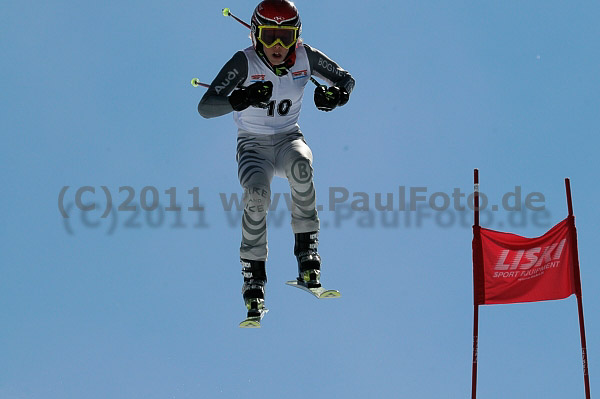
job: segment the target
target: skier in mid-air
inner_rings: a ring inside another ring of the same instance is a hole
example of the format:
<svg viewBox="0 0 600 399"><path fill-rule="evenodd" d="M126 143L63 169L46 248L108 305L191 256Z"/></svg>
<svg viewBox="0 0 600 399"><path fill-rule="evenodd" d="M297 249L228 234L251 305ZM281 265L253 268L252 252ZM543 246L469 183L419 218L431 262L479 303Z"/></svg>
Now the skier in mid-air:
<svg viewBox="0 0 600 399"><path fill-rule="evenodd" d="M296 5L288 0L265 0L260 2L254 11L251 21L252 46L237 52L222 68L200 101L198 111L205 119L232 113L238 128L237 149L238 177L244 192L243 197L242 236L240 255L244 280L242 291L249 318L261 318L265 311L264 296L267 279L265 264L267 257L267 213L270 203L270 184L274 175L287 178L291 187L292 209L292 229L295 236L294 254L297 258L299 276L297 284L309 289L320 287L321 260L317 251L319 223L316 207L316 196L313 181L312 154L297 123L302 103L304 89L312 74L326 81L332 86L317 86L314 93L314 102L319 110L330 111L347 103L355 82L350 74L324 54L300 41L301 21Z"/></svg>

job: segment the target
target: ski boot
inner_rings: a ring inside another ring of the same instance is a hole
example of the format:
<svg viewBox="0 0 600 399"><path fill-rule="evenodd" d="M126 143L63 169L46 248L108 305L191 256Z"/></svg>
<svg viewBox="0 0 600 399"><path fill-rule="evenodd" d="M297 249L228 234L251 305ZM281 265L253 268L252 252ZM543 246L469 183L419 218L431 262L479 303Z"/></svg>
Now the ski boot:
<svg viewBox="0 0 600 399"><path fill-rule="evenodd" d="M287 281L286 284L301 289L310 293L319 299L334 298L338 298L342 295L338 290L326 289L321 285L320 278L320 271L321 260L317 250L318 240L317 238L318 232L311 232L309 233L301 233L295 234L295 241L294 252L298 261L298 269L299 275L296 280Z"/></svg>
<svg viewBox="0 0 600 399"><path fill-rule="evenodd" d="M240 327L247 327L260 328L260 322L268 310L265 306L264 299L265 285L267 281L265 266L265 261L261 261L241 259L242 269L242 273L244 277L244 283L242 289L242 293L245 305L247 309L247 318L240 323Z"/></svg>
<svg viewBox="0 0 600 399"><path fill-rule="evenodd" d="M308 288L317 288L321 287L320 278L320 271L321 259L317 251L318 241L318 232L311 232L307 233L295 233L295 240L294 253L297 258L299 276L297 279L299 284L303 285Z"/></svg>

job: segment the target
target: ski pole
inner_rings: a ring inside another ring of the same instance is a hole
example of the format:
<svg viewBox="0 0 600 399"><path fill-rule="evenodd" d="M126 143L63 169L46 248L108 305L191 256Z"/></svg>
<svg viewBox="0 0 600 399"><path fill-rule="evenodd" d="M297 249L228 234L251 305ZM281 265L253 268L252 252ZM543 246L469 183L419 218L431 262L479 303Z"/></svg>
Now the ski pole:
<svg viewBox="0 0 600 399"><path fill-rule="evenodd" d="M225 8L222 10L223 16L230 16L243 25L249 29L251 29L251 26L246 23L231 13L229 8ZM197 78L193 78L191 81L191 85L195 87L197 87L201 86L207 88L211 86L209 84L203 83Z"/></svg>
<svg viewBox="0 0 600 399"><path fill-rule="evenodd" d="M232 14L229 8L224 8L222 11L224 17L230 16L240 23L249 29L251 29L251 26L239 18ZM317 81L317 80L312 77L310 77L311 82L313 82L317 87L322 85Z"/></svg>
<svg viewBox="0 0 600 399"><path fill-rule="evenodd" d="M197 78L193 78L191 81L191 85L195 87L201 86L206 88L210 87L210 85L205 83L199 82L201 81Z"/></svg>
<svg viewBox="0 0 600 399"><path fill-rule="evenodd" d="M191 81L191 85L195 87L199 87L199 86L207 88L211 86L210 85L205 83L203 83L197 78L193 78ZM310 77L311 82L312 82L317 86L321 86L321 85L317 80L312 77Z"/></svg>
<svg viewBox="0 0 600 399"><path fill-rule="evenodd" d="M229 8L224 8L222 11L224 17L230 16L243 25L249 29L251 29L251 26L237 17L233 14L231 12Z"/></svg>
<svg viewBox="0 0 600 399"><path fill-rule="evenodd" d="M314 83L317 87L322 86L315 78L311 77L310 76L310 81ZM324 84L323 86L325 86Z"/></svg>

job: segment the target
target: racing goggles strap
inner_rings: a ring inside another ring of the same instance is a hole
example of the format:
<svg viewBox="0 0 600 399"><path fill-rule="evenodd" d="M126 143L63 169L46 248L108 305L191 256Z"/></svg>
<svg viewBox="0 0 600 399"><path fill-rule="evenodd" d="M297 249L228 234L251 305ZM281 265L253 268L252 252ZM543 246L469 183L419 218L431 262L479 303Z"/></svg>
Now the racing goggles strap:
<svg viewBox="0 0 600 399"><path fill-rule="evenodd" d="M258 39L266 48L270 48L278 44L287 49L293 46L297 42L298 27L293 27L283 26L279 27L275 26L258 26Z"/></svg>

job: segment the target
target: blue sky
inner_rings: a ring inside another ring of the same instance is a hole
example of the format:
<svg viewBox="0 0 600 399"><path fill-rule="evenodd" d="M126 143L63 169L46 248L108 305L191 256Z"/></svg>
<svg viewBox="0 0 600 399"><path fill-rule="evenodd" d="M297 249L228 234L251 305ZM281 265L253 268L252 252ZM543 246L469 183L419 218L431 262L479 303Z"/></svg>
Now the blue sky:
<svg viewBox="0 0 600 399"><path fill-rule="evenodd" d="M270 219L267 303L270 310L260 331L236 328L245 313L240 293L239 212L225 210L221 198L240 193L235 161L235 128L231 115L204 121L195 110L203 91L188 84L193 76L209 82L234 52L251 44L244 27L220 15L223 6L248 21L255 3L233 0L228 3L112 1L102 3L6 1L0 6L2 153L0 320L0 398L234 398L369 397L456 398L470 395L472 323L471 212L435 211L425 203L413 212L375 210L376 193L392 193L396 203L401 187L451 195L456 188L467 197L472 190L473 168L480 168L481 189L496 206L507 192L542 193L545 211L509 212L502 207L483 218L484 226L536 237L566 216L564 177L571 178L579 244L592 392L596 386L600 362L596 259L598 214L597 158L600 104L598 3L545 1L429 2L296 2L302 16L304 40L327 54L352 73L357 83L349 104L328 114L318 111L312 103L312 88L308 86L300 125L313 152L318 201L323 207L320 251L325 285L343 292L341 300L319 301L284 284L296 274L291 227L285 206L272 210ZM481 307L478 398L584 397L576 300L572 297L558 302ZM74 204L76 190L85 186L95 187L96 193L85 193L84 202L98 203L97 211L82 213ZM156 187L160 206L154 211L140 211L143 188ZM338 187L348 191L349 199L330 212L329 195ZM128 196L122 186L132 187L137 212L117 211ZM364 192L370 199L370 211L358 213L349 207ZM63 220L57 205L60 190L69 185L64 201L71 218ZM102 220L106 202L101 186L112 194L115 209ZM182 212L166 211L172 186ZM204 213L188 211L195 187ZM272 193L287 193L287 181L275 179Z"/></svg>

